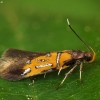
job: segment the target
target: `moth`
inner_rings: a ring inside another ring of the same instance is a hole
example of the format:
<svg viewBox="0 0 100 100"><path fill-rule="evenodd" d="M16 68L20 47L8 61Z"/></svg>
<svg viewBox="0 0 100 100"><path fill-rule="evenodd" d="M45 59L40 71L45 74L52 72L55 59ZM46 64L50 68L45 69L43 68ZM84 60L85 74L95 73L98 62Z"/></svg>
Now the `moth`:
<svg viewBox="0 0 100 100"><path fill-rule="evenodd" d="M65 76L64 78L61 82L57 89L61 86L69 74L79 65L80 67L80 81L81 79L81 75L83 63L88 62L93 62L95 60L96 54L93 49L84 42L73 29L70 24L68 19L67 18L68 25L73 32L80 40L86 47L88 50L89 51L73 50L67 50L55 52L31 52L22 50L14 49L9 49L5 51L0 59L0 78L2 78L11 81L15 81L20 80L24 78L26 78L37 75L41 74L45 74L49 72L52 72L58 70L58 75L59 75L62 69L71 68L66 74L65 72Z"/></svg>

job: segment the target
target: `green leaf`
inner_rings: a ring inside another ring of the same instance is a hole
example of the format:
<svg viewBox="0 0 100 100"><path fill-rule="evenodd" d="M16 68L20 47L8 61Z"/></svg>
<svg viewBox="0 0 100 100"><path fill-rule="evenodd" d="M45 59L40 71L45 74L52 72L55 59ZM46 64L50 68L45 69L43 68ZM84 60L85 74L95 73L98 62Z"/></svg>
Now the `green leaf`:
<svg viewBox="0 0 100 100"><path fill-rule="evenodd" d="M10 0L8 1L4 1L3 4L0 4L1 9L0 10L0 45L0 53L1 55L5 49L10 48L14 48L32 51L46 52L50 51L50 52L54 51L69 50L80 50L87 51L87 50L81 42L77 38L69 28L66 22L66 19L69 18L69 20L73 28L84 41L90 46L94 49L97 55L95 61L91 63L85 63L83 66L82 79L82 83L80 83L79 78L79 66L69 75L59 90L55 90L60 83L64 77L65 73L66 73L70 70L68 69L62 70L59 76L57 75L58 71L52 72L53 73L48 73L44 79L44 75L33 76L31 80L31 78L25 79L19 81L11 82L6 80L0 79L0 100L99 100L100 98L100 60L99 62L100 56L100 27L99 8L98 3L92 0L93 1L81 1L81 2L78 0L77 2L73 1L65 1L67 0L59 1L58 0L52 1L53 0L49 1L42 0L37 2L36 0L24 1L14 1Z"/></svg>

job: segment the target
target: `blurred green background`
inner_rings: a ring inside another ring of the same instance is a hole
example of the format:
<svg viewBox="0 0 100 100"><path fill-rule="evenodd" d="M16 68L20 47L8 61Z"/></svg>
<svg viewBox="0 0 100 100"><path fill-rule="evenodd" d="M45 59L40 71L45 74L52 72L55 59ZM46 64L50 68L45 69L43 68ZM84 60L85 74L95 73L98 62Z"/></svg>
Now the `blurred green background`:
<svg viewBox="0 0 100 100"><path fill-rule="evenodd" d="M77 0L74 1L70 0L35 0L20 0L22 1L14 0L1 0L0 3L0 55L8 48L14 48L31 51L35 51L44 52L51 51L71 50L75 49L82 50L87 50L84 46L71 31L68 26L66 20L68 18L73 28L84 41L94 49L97 54L97 58L96 58L95 62L94 62L90 64L84 64L83 70L82 77L84 84L80 84L79 81L79 68L76 68L74 72L68 77L62 87L57 92L55 89L63 78L65 73L69 70L62 71L61 75L58 78L57 73L58 72L50 73L48 74L44 80L43 75L37 76L36 77L35 82L33 85L29 78L27 79L16 82L9 82L5 80L1 79L0 80L0 99L3 100L48 100L62 100L60 99L67 100L99 100L100 98L100 71L99 67L100 65L99 61L100 57L100 7L100 2L99 0L93 1L95 0L88 0L83 1Z"/></svg>

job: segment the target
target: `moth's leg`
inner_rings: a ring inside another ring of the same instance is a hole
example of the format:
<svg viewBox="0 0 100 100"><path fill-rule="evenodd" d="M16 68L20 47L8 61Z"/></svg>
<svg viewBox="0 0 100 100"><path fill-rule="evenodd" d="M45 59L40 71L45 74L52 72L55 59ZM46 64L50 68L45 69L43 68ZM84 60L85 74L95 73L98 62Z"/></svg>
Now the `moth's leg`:
<svg viewBox="0 0 100 100"><path fill-rule="evenodd" d="M57 91L59 89L61 85L62 85L69 74L76 68L77 64L75 64L71 70L70 68L70 71L65 74L65 76L58 87L57 86Z"/></svg>
<svg viewBox="0 0 100 100"><path fill-rule="evenodd" d="M82 69L83 63L81 61L80 68L80 83L81 81Z"/></svg>
<svg viewBox="0 0 100 100"><path fill-rule="evenodd" d="M62 69L62 67L61 67L58 72L58 76L59 75Z"/></svg>

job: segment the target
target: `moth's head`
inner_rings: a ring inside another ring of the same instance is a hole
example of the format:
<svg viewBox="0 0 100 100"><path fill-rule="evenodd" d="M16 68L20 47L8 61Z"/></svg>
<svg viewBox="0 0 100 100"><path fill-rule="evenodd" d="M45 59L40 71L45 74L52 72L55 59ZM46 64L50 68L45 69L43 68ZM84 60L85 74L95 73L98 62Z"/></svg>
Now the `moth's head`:
<svg viewBox="0 0 100 100"><path fill-rule="evenodd" d="M73 59L80 60L88 62L93 62L95 58L96 54L94 52L93 54L90 52L86 52L78 50L72 50L71 53Z"/></svg>
<svg viewBox="0 0 100 100"><path fill-rule="evenodd" d="M95 59L93 54L89 52L84 52L84 57L85 61L90 62L94 61L94 59Z"/></svg>

